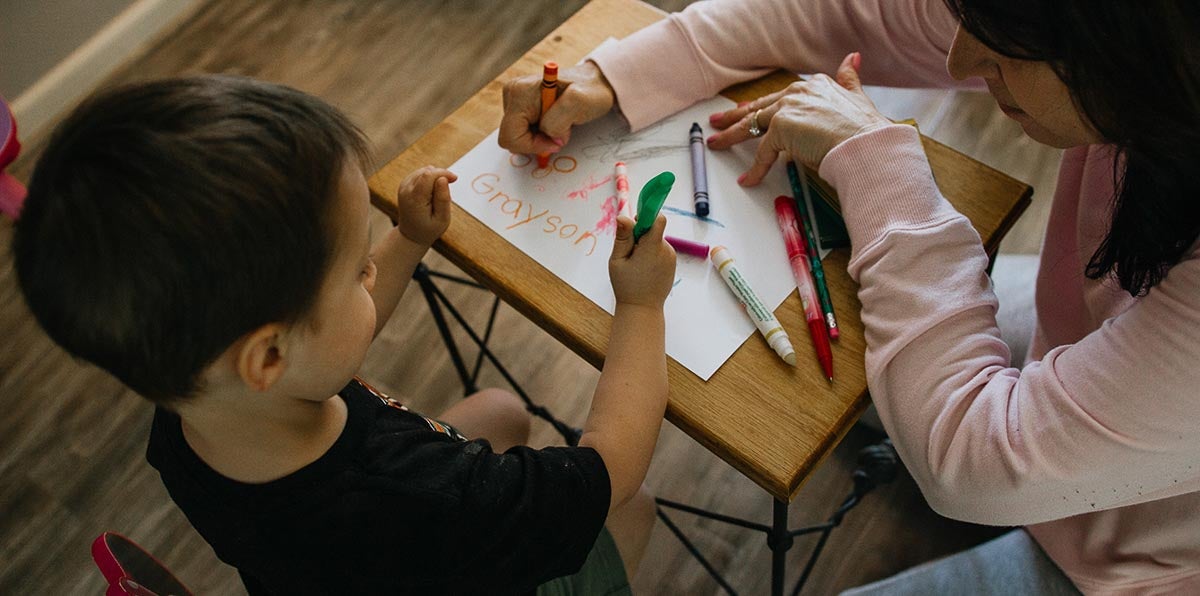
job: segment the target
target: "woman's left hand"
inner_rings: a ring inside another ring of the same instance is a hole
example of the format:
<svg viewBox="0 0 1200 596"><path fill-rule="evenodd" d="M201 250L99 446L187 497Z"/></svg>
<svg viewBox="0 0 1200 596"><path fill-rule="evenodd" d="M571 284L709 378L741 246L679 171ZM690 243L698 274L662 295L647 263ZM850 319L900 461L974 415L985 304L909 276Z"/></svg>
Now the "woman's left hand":
<svg viewBox="0 0 1200 596"><path fill-rule="evenodd" d="M792 159L816 169L830 150L847 139L893 123L881 114L862 90L857 72L858 54L853 52L844 59L836 74L836 80L820 73L807 80L794 83L784 90L759 98L728 111L712 115L710 123L721 131L708 138L708 146L715 150L725 149L754 137L750 132L752 119L757 111L758 127L765 130L752 167L737 180L742 186L754 186L760 183L782 152L788 153Z"/></svg>

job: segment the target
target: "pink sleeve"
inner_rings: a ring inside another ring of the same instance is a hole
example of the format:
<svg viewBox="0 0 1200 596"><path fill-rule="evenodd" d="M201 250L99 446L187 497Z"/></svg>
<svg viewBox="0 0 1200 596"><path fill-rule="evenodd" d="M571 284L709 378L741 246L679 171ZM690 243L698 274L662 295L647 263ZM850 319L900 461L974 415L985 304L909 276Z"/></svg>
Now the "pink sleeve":
<svg viewBox="0 0 1200 596"><path fill-rule="evenodd" d="M780 67L798 73L833 73L847 53L859 51L863 54L862 79L866 84L905 87L972 86L951 80L944 64L958 23L941 0L713 0L697 3L616 43L599 49L589 57L600 67L616 92L618 104L635 131L736 83L756 78Z"/></svg>
<svg viewBox="0 0 1200 596"><path fill-rule="evenodd" d="M973 226L938 193L915 130L896 124L852 139L833 149L821 165L819 174L837 188L853 243L850 273L858 283L868 347L866 365L869 387L878 411L902 458L932 506L945 515L974 522L1001 525L1029 524L1186 493L1200 489L1200 442L1196 438L1200 377L1200 297L1200 259L1194 257L1173 267L1168 278L1137 303L1073 345L1060 346L1021 370L1008 367L1009 354L995 324L996 301L986 274L987 258Z"/></svg>

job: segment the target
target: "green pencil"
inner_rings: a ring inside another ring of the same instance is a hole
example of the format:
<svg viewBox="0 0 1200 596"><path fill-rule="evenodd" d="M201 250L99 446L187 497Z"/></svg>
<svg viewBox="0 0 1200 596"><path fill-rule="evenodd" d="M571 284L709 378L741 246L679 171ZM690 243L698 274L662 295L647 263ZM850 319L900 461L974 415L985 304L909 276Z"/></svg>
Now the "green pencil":
<svg viewBox="0 0 1200 596"><path fill-rule="evenodd" d="M789 161L786 167L794 198L797 204L797 210L807 242L811 248L809 252L811 267L819 299L825 318L831 339L837 339L840 335L827 286L819 252L819 246L816 241L810 222L813 214L808 208L806 204L811 205L811 199L809 186L806 175L798 168L794 162Z"/></svg>

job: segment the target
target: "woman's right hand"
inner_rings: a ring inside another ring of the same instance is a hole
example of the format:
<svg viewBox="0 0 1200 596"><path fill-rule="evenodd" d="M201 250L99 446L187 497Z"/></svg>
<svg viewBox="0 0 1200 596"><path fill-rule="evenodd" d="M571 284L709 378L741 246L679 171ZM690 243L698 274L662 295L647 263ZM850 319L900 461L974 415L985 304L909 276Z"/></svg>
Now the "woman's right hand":
<svg viewBox="0 0 1200 596"><path fill-rule="evenodd" d="M614 106L615 98L613 90L599 69L593 62L588 61L559 71L558 79L558 98L543 119L541 112L541 75L531 75L510 80L505 84L503 91L504 114L499 127L499 145L513 153L532 154L556 152L569 141L571 128L607 114Z"/></svg>
<svg viewBox="0 0 1200 596"><path fill-rule="evenodd" d="M816 169L831 150L848 139L893 124L883 116L863 90L857 71L860 58L858 53L851 53L845 57L834 78L819 73L808 80L794 83L785 89L712 116L710 122L719 131L707 140L709 149L722 150L753 138L749 124L755 117L765 130L750 169L737 179L742 186L755 186L761 182L781 153L786 153L795 161Z"/></svg>

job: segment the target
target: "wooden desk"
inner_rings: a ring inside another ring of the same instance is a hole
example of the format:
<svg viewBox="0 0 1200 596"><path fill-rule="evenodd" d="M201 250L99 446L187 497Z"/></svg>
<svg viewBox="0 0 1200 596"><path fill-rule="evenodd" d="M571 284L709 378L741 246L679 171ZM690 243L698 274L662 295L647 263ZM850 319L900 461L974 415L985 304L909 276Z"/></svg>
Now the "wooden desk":
<svg viewBox="0 0 1200 596"><path fill-rule="evenodd" d="M834 345L836 381L831 388L805 350L800 348L801 367L786 367L755 332L706 383L671 358L668 368L670 392L666 418L783 502L790 501L811 471L829 454L868 403L863 359L865 346L855 285L846 272L849 250L836 250L823 261L842 336ZM543 62L550 59L573 65L608 37L622 38L664 17L663 12L635 0L593 0L437 126L376 173L369 182L374 204L395 218L395 192L404 175L426 164L449 166L497 128L502 114L501 93L503 82L516 76L540 73ZM449 229L434 248L598 369L603 363L611 316L456 205ZM1032 188L929 139L923 141L941 191L974 225L991 255L1004 234L1028 204ZM796 78L782 71L723 92L734 101L748 100L783 87ZM807 333L798 296L793 292L776 312L781 322L807 346Z"/></svg>

